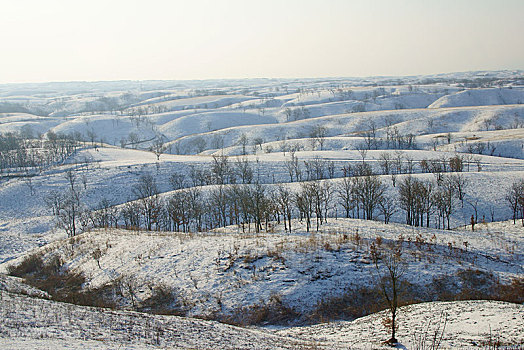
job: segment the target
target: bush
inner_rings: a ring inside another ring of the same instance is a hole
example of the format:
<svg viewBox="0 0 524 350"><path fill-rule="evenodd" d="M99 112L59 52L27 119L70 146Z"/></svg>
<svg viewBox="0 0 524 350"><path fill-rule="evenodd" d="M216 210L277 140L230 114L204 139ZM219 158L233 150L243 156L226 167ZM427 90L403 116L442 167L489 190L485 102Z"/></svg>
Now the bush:
<svg viewBox="0 0 524 350"><path fill-rule="evenodd" d="M174 287L163 285L152 287L152 296L142 302L139 311L148 312L155 314L184 316L186 313L185 303L182 299L178 290Z"/></svg>
<svg viewBox="0 0 524 350"><path fill-rule="evenodd" d="M36 254L32 254L27 257L18 265L10 265L7 269L9 275L19 277L25 277L29 275L33 275L37 272L42 271L44 264L41 256Z"/></svg>
<svg viewBox="0 0 524 350"><path fill-rule="evenodd" d="M461 270L456 273L461 283L461 288L457 297L461 300L490 299L495 293L495 288L497 281L493 273L472 269L465 270Z"/></svg>
<svg viewBox="0 0 524 350"><path fill-rule="evenodd" d="M82 288L86 280L84 274L74 273L67 271L62 271L63 263L61 259L57 254L44 261L41 255L33 254L28 256L18 265L9 267L8 273L13 276L24 278L25 282L30 285L46 292L55 300L82 305L93 305L97 306L102 303L92 303L86 301L94 299L92 295L86 300L87 295Z"/></svg>
<svg viewBox="0 0 524 350"><path fill-rule="evenodd" d="M480 299L505 301L515 303L524 303L524 278L515 278L508 284L501 283L493 273L473 269L459 270L455 275L445 275L434 279L432 283L427 288L431 293L431 300L451 301L456 300L476 300Z"/></svg>
<svg viewBox="0 0 524 350"><path fill-rule="evenodd" d="M267 302L245 307L240 307L236 309L229 315L220 317L219 321L231 324L243 326L252 325L265 325L269 324L276 325L288 325L296 321L301 316L294 309L284 304L280 295L275 294L270 296L269 300Z"/></svg>
<svg viewBox="0 0 524 350"><path fill-rule="evenodd" d="M502 301L510 302L520 304L524 304L524 276L519 278L514 278L510 284L497 284L495 288L495 292L494 299Z"/></svg>
<svg viewBox="0 0 524 350"><path fill-rule="evenodd" d="M313 311L307 317L309 323L316 323L339 319L351 320L385 309L387 306L381 292L378 288L361 287L357 289L347 289L344 294L339 296L325 298L318 302Z"/></svg>

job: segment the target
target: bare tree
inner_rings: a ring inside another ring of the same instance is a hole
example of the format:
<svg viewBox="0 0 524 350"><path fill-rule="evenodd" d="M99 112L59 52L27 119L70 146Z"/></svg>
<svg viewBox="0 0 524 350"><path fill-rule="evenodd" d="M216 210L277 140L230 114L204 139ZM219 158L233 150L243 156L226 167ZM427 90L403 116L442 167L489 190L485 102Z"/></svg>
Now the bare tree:
<svg viewBox="0 0 524 350"><path fill-rule="evenodd" d="M156 155L158 161L160 158L161 154L165 152L167 148L165 145L164 141L164 137L162 134L155 139L151 147L151 151Z"/></svg>
<svg viewBox="0 0 524 350"><path fill-rule="evenodd" d="M411 176L407 176L400 180L398 187L400 207L406 212L406 225L413 225L413 219L415 215L415 183L419 180L417 180Z"/></svg>
<svg viewBox="0 0 524 350"><path fill-rule="evenodd" d="M382 201L386 188L378 176L374 175L368 175L364 176L353 178L353 192L355 197L362 209L364 214L364 219L373 220L375 210L377 209L380 202Z"/></svg>
<svg viewBox="0 0 524 350"><path fill-rule="evenodd" d="M44 199L46 205L51 209L52 209L52 214L54 215L58 215L60 205L60 201L61 197L59 192L54 190L53 190L49 192L49 193Z"/></svg>
<svg viewBox="0 0 524 350"><path fill-rule="evenodd" d="M387 195L384 195L382 200L379 203L379 207L380 211L384 218L384 223L387 224L389 223L391 218L398 210L398 204L396 200L392 197Z"/></svg>
<svg viewBox="0 0 524 350"><path fill-rule="evenodd" d="M382 169L382 173L385 175L387 175L390 173L391 169L391 160L392 158L390 153L386 152L382 152L379 156L379 164Z"/></svg>
<svg viewBox="0 0 524 350"><path fill-rule="evenodd" d="M293 194L290 189L286 186L282 184L277 184L277 195L276 199L280 210L282 214L284 223L285 230L288 230L291 234L292 228L291 220L292 218L292 204Z"/></svg>
<svg viewBox="0 0 524 350"><path fill-rule="evenodd" d="M378 148L379 144L376 137L376 125L374 121L369 122L369 130L367 130L364 134L365 139L364 140L366 147L369 150Z"/></svg>
<svg viewBox="0 0 524 350"><path fill-rule="evenodd" d="M327 129L325 126L319 125L315 125L312 129L310 133L310 137L312 140L312 148L314 149L316 144L318 143L320 147L320 150L322 150L325 142L325 139L327 135Z"/></svg>
<svg viewBox="0 0 524 350"><path fill-rule="evenodd" d="M463 157L459 156L460 155L455 155L455 156L450 158L449 161L449 165L452 172L461 172L463 171L463 167L464 161Z"/></svg>
<svg viewBox="0 0 524 350"><path fill-rule="evenodd" d="M302 179L302 173L300 167L300 165L298 159L295 155L295 151L291 151L293 152L290 152L290 159L285 161L285 166L287 170L290 177L290 182L299 181L303 180Z"/></svg>
<svg viewBox="0 0 524 350"><path fill-rule="evenodd" d="M311 218L313 213L314 207L313 199L314 197L314 190L313 186L311 182L300 182L300 189L295 195L295 204L299 212L300 216L300 220L305 219L306 221L306 231L309 232L311 227Z"/></svg>
<svg viewBox="0 0 524 350"><path fill-rule="evenodd" d="M240 179L243 184L248 184L252 182L253 180L253 170L249 161L246 157L242 158L238 157L235 162L234 165L234 170L236 174Z"/></svg>
<svg viewBox="0 0 524 350"><path fill-rule="evenodd" d="M348 177L344 177L341 182L338 183L336 189L337 196L339 200L340 205L344 208L346 218L349 218L351 211L353 211L355 207L355 203L353 195L353 184L352 180Z"/></svg>
<svg viewBox="0 0 524 350"><path fill-rule="evenodd" d="M190 146L195 149L196 153L200 153L204 151L206 149L207 145L206 139L201 136L199 136L190 141Z"/></svg>
<svg viewBox="0 0 524 350"><path fill-rule="evenodd" d="M398 187L400 207L406 212L406 224L417 226L424 226L424 215L426 215L426 226L429 227L430 215L432 211L433 205L432 195L434 186L431 182L419 180L411 176L407 176L401 180Z"/></svg>
<svg viewBox="0 0 524 350"><path fill-rule="evenodd" d="M286 120L287 122L291 121L292 110L288 107L284 109L284 113L286 116Z"/></svg>
<svg viewBox="0 0 524 350"><path fill-rule="evenodd" d="M156 222L156 218L158 214L158 210L160 209L159 192L156 182L154 178L151 174L145 174L140 177L138 183L134 186L132 191L138 198L141 205L141 210L144 217L145 223L147 230L152 230L152 225Z"/></svg>
<svg viewBox="0 0 524 350"><path fill-rule="evenodd" d="M136 149L138 144L140 141L139 135L134 132L130 132L128 136L128 141L130 145L131 143L132 148Z"/></svg>
<svg viewBox="0 0 524 350"><path fill-rule="evenodd" d="M138 229L140 226L140 214L141 210L140 203L136 202L126 202L120 211L120 215L124 221L125 229Z"/></svg>
<svg viewBox="0 0 524 350"><path fill-rule="evenodd" d="M35 193L35 186L32 180L32 176L30 175L26 175L23 180L24 180L24 182L27 186L30 191L30 195L33 196Z"/></svg>
<svg viewBox="0 0 524 350"><path fill-rule="evenodd" d="M171 196L167 201L166 209L169 218L171 222L172 228L176 231L180 231L187 232L189 224L189 190L182 190L174 193Z"/></svg>
<svg viewBox="0 0 524 350"><path fill-rule="evenodd" d="M91 143L91 145L94 145L96 138L96 134L92 128L88 130L87 131L87 136Z"/></svg>
<svg viewBox="0 0 524 350"><path fill-rule="evenodd" d="M437 209L438 209L439 216L443 221L443 228L445 219L447 222L447 229L450 230L450 220L451 214L455 211L456 191L456 187L453 180L448 177L443 177L441 182L433 196L433 200ZM440 228L440 222L439 225Z"/></svg>
<svg viewBox="0 0 524 350"><path fill-rule="evenodd" d="M92 221L92 225L95 227L105 228L109 227L116 226L117 220L117 213L115 208L107 198L103 198L98 204L93 212L90 213L90 220Z"/></svg>
<svg viewBox="0 0 524 350"><path fill-rule="evenodd" d="M357 149L362 159L362 163L366 162L365 161L366 155L367 157L368 149L364 146L366 145L362 144L358 146Z"/></svg>
<svg viewBox="0 0 524 350"><path fill-rule="evenodd" d="M312 160L308 161L304 161L306 172L306 177L308 181L315 180L321 180L325 178L326 172L329 167L329 162L321 157L315 156Z"/></svg>
<svg viewBox="0 0 524 350"><path fill-rule="evenodd" d="M213 215L213 222L219 227L228 225L227 218L227 212L229 201L228 194L226 188L223 184L219 184L209 191L209 199L210 209Z"/></svg>
<svg viewBox="0 0 524 350"><path fill-rule="evenodd" d="M376 281L387 303L391 316L388 323L391 330L391 336L388 342L391 346L398 343L396 338L397 324L396 318L400 302L399 294L401 293L402 279L407 269L406 261L403 257L403 241L399 240L395 242L391 242L385 245L379 243L378 239L370 245L370 254L375 267L376 275Z"/></svg>
<svg viewBox="0 0 524 350"><path fill-rule="evenodd" d="M232 172L231 165L230 165L228 157L224 155L213 155L213 162L211 167L211 171L215 184L224 184L229 183L231 178Z"/></svg>
<svg viewBox="0 0 524 350"><path fill-rule="evenodd" d="M459 200L463 202L465 193L465 190L469 184L469 183L465 176L462 174L456 173L458 174L454 174L450 175L450 178L454 183Z"/></svg>
<svg viewBox="0 0 524 350"><path fill-rule="evenodd" d="M201 167L190 165L189 170L189 177L191 180L191 184L193 187L209 185L213 183L212 175L211 174L207 167Z"/></svg>
<svg viewBox="0 0 524 350"><path fill-rule="evenodd" d="M263 138L259 137L258 137L254 139L253 142L255 152L253 153L256 153L256 148L259 147L261 151L262 149L262 145L264 142Z"/></svg>
<svg viewBox="0 0 524 350"><path fill-rule="evenodd" d="M266 196L266 187L260 183L256 182L252 187L252 193L253 213L253 217L255 225L255 230L258 234L262 229L262 221L266 219L268 214L269 204L268 198Z"/></svg>
<svg viewBox="0 0 524 350"><path fill-rule="evenodd" d="M406 162L405 170L408 174L412 174L414 170L414 159L410 155L406 155L405 158L405 164Z"/></svg>
<svg viewBox="0 0 524 350"><path fill-rule="evenodd" d="M62 194L58 194L58 197L49 198L54 206L54 210L57 218L57 226L65 230L69 237L75 236L78 230L78 226L81 218L81 214L85 209L85 207L81 200L81 192L76 185L76 174L72 169L66 170L65 177L68 182L68 188Z"/></svg>
<svg viewBox="0 0 524 350"><path fill-rule="evenodd" d="M169 179L169 182L173 190L179 190L185 187L184 184L185 180L185 176L182 174L177 172L177 173L172 174Z"/></svg>
<svg viewBox="0 0 524 350"><path fill-rule="evenodd" d="M60 199L60 203L58 209L57 223L60 228L64 229L69 237L74 237L77 233L77 229L78 223L80 219L80 215L83 209L83 205L80 200L80 196L78 192L69 190L62 195Z"/></svg>
<svg viewBox="0 0 524 350"><path fill-rule="evenodd" d="M511 185L507 192L505 198L511 209L513 214L513 220L515 225L518 216L519 208L524 208L524 180L518 180ZM524 221L524 215L523 218Z"/></svg>
<svg viewBox="0 0 524 350"><path fill-rule="evenodd" d="M246 155L246 148L248 144L249 141L246 134L244 133L242 133L239 138L238 141L238 142L242 147L242 155Z"/></svg>

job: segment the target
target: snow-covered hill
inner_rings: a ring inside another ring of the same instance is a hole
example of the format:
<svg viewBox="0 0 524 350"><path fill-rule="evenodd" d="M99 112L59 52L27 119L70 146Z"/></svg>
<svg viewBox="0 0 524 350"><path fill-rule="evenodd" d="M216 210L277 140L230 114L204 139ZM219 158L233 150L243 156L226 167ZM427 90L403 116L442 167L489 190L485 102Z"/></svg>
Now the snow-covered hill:
<svg viewBox="0 0 524 350"><path fill-rule="evenodd" d="M65 349L102 349L115 348L138 349L166 348L187 349L348 349L390 349L383 344L388 334L382 324L383 314L375 314L350 322L340 322L302 328L290 328L273 332L268 330L239 328L210 321L172 316L158 316L132 312L116 311L65 304L3 292L0 307L3 317L0 327L0 346L4 349L38 349L42 348ZM417 304L400 309L398 338L401 345L407 348L419 346L431 346L435 330L443 331L440 349L467 349L500 346L520 347L524 342L524 338L521 331L524 326L523 307L519 305L488 301L464 301L460 302Z"/></svg>
<svg viewBox="0 0 524 350"><path fill-rule="evenodd" d="M466 90L442 97L428 106L428 108L437 108L454 107L473 106L498 105L515 104L520 104L524 103L524 89L498 89L492 88L490 89L478 89Z"/></svg>
<svg viewBox="0 0 524 350"><path fill-rule="evenodd" d="M401 346L408 349L423 349L435 346L440 349L464 349L512 346L518 348L524 343L524 335L521 330L524 326L524 307L520 305L491 301L463 301L459 302L441 302L417 304L401 308L399 314L399 325L398 336ZM378 313L361 318L351 322L338 322L308 327L284 329L276 333L304 339L313 339L322 343L331 343L335 346L342 346L354 349L391 349L383 343L387 336L387 332L384 328L383 320L387 313Z"/></svg>
<svg viewBox="0 0 524 350"><path fill-rule="evenodd" d="M426 76L307 79L249 79L245 80L84 82L0 85L0 271L23 277L0 276L0 311L5 321L0 327L0 348L68 347L73 348L146 348L150 347L278 349L313 348L382 348L387 335L381 323L385 315L373 313L386 306L377 291L371 247L401 244L406 270L406 292L411 302L433 301L402 308L399 337L405 348L426 348L420 344L422 333L432 332L441 314L449 315L441 348L489 347L489 328L502 345L522 346L522 305L488 301L444 301L481 298L519 301L524 273L523 226L510 218L522 209L508 202L510 188L524 179L524 71L450 73ZM138 187L145 178L154 179L155 197L161 204L153 213L164 220L195 220L186 225L192 233L169 232L157 222L156 231L143 231L145 220L131 223L127 215L142 212ZM425 228L404 225L408 217L398 189L407 178L429 185L434 192L425 214L431 217ZM384 195L374 210L373 220L362 220L363 205L354 188L372 171ZM80 209L73 216L78 228L75 237L67 238L63 218L68 191L73 191ZM137 310L156 312L160 311L244 324L266 325L268 329L244 329L196 319L141 314ZM282 203L274 200L281 189L289 191L292 231L285 227ZM344 219L343 184L353 185L351 218ZM121 312L57 303L47 297L120 308ZM442 185L455 180L450 214L445 213ZM309 185L324 186L316 198L326 204L302 202ZM197 198L189 219L176 210L179 201L189 208L188 192ZM112 224L96 222L97 209L115 212ZM243 189L258 189L240 202L228 202ZM318 227L306 228L306 211L320 219ZM275 330L272 325L308 324L312 326ZM75 284L70 296L59 290L62 282ZM439 230L446 214L452 230ZM349 320L328 324L315 324L333 318ZM257 231L252 224L262 209ZM60 281L50 286L37 279ZM472 233L471 216L478 221ZM263 200L254 202L263 191Z"/></svg>

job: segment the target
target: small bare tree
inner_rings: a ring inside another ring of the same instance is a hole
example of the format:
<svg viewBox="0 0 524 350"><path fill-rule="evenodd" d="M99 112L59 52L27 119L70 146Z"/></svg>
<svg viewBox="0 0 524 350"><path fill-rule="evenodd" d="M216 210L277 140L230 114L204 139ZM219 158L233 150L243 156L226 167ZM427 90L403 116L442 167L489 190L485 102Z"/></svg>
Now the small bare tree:
<svg viewBox="0 0 524 350"><path fill-rule="evenodd" d="M167 148L166 147L164 141L164 137L163 135L159 135L154 141L151 147L151 151L156 155L158 161L160 158L161 154L165 152Z"/></svg>
<svg viewBox="0 0 524 350"><path fill-rule="evenodd" d="M156 219L160 206L159 191L156 182L154 178L151 174L145 174L140 177L138 183L134 186L132 190L136 197L138 197L140 203L142 214L143 214L147 230L151 230L152 226Z"/></svg>
<svg viewBox="0 0 524 350"><path fill-rule="evenodd" d="M517 217L518 216L519 208L524 211L524 180L518 180L512 184L507 193L505 198L511 209L513 214L513 221L515 225ZM524 215L523 218L524 221Z"/></svg>
<svg viewBox="0 0 524 350"><path fill-rule="evenodd" d="M384 223L387 224L389 223L391 218L398 210L398 204L396 200L392 197L387 195L384 195L382 200L379 203L379 207L380 211L384 218Z"/></svg>
<svg viewBox="0 0 524 350"><path fill-rule="evenodd" d="M370 254L375 268L376 276L376 281L387 303L391 317L385 321L386 325L391 329L391 337L387 342L391 345L397 344L396 333L398 327L396 318L400 302L399 298L401 289L402 279L407 269L407 265L403 255L403 240L393 241L386 244L381 244L382 238L378 239L370 245Z"/></svg>
<svg viewBox="0 0 524 350"><path fill-rule="evenodd" d="M392 160L391 154L387 152L382 152L379 156L379 164L382 169L382 173L385 175L389 174L391 170L391 166Z"/></svg>
<svg viewBox="0 0 524 350"><path fill-rule="evenodd" d="M344 208L346 218L349 218L351 211L353 211L356 205L355 202L353 188L353 183L350 177L344 177L341 182L338 183L336 189L336 193L339 200L339 204Z"/></svg>
<svg viewBox="0 0 524 350"><path fill-rule="evenodd" d="M253 180L253 176L254 176L252 167L249 161L246 157L241 158L237 156L237 158L233 165L234 171L238 177L239 177L243 185L244 184L248 184L252 182Z"/></svg>
<svg viewBox="0 0 524 350"><path fill-rule="evenodd" d="M242 155L246 155L246 148L249 142L247 135L244 133L242 133L239 138L238 141L238 142L242 147Z"/></svg>
<svg viewBox="0 0 524 350"><path fill-rule="evenodd" d="M185 176L182 174L177 172L173 174L172 174L169 179L170 184L174 191L175 190L179 190L185 187Z"/></svg>
<svg viewBox="0 0 524 350"><path fill-rule="evenodd" d="M293 193L286 185L282 184L277 184L277 190L276 195L277 195L276 199L279 210L282 214L285 228L286 232L288 229L291 234L292 226L292 221L291 223L292 215L292 210L293 208L292 203L293 197Z"/></svg>

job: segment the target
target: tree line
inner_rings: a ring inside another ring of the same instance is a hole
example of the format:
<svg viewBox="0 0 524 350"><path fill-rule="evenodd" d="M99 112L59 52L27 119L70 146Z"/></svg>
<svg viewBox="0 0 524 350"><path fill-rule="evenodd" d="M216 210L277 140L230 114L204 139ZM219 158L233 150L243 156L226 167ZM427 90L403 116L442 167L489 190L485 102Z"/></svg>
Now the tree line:
<svg viewBox="0 0 524 350"><path fill-rule="evenodd" d="M142 174L130 190L133 200L117 206L108 199L102 199L92 211L82 202L83 192L76 174L71 170L66 173L68 188L61 193L53 192L47 197L47 201L57 219L58 224L70 235L76 235L79 227L83 230L89 227L123 227L127 229L139 229L169 231L203 231L235 224L241 232L254 232L269 231L274 223L283 224L285 231L292 232L293 219L297 219L306 226L306 231L318 230L330 218L342 216L370 220L382 220L388 224L394 215L403 213L407 225L451 229L451 216L462 206L469 205L474 213L476 223L478 219L478 202L469 197L466 190L470 185L464 174L457 172L450 174L436 173L432 179L420 179L408 174L388 185L387 177L377 175L367 163L361 162L352 167L348 164L341 169L345 176L337 181L330 181L310 170L309 180L292 183L262 184L251 164L246 158L237 158L236 163L223 156L215 156L209 168L191 167L188 174L173 173L169 180L172 191L168 194L162 194L154 176L148 173ZM514 219L524 216L524 181L513 184L506 198L512 209Z"/></svg>
<svg viewBox="0 0 524 350"><path fill-rule="evenodd" d="M44 138L43 136L36 138L34 137L31 129L27 129L22 128L21 132L9 132L0 134L0 172L4 172L23 171L27 172L32 169L42 170L44 167L64 161L68 157L76 151L80 145L78 138L73 135L57 134L51 131L48 132Z"/></svg>

